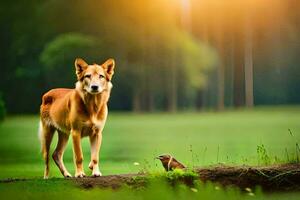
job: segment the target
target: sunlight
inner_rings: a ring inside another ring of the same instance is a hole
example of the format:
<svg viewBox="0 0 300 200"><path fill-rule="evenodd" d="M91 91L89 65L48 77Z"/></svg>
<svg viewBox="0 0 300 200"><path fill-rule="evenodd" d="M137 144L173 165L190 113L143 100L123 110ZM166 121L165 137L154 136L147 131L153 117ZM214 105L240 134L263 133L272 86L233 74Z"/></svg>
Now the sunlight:
<svg viewBox="0 0 300 200"><path fill-rule="evenodd" d="M182 12L181 21L182 25L186 30L190 31L191 27L191 9L190 0L181 0L181 8Z"/></svg>

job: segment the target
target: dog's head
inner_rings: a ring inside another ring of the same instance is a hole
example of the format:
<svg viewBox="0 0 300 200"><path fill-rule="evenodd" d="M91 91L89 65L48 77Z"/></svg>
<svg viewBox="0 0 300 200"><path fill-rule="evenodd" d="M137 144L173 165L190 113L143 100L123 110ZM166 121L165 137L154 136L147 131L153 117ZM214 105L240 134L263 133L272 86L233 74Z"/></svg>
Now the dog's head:
<svg viewBox="0 0 300 200"><path fill-rule="evenodd" d="M77 78L82 87L82 89L91 94L97 94L108 88L114 72L115 63L113 59L108 59L107 61L100 65L97 64L89 65L82 59L78 57L75 61L75 66Z"/></svg>

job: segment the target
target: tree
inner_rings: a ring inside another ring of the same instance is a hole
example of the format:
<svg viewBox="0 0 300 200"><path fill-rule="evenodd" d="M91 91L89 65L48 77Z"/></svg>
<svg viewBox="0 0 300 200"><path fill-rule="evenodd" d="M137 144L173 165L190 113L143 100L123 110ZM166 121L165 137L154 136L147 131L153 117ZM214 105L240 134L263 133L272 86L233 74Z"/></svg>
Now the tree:
<svg viewBox="0 0 300 200"><path fill-rule="evenodd" d="M248 13L245 18L245 30L244 28L245 34L245 42L244 57L245 77L245 105L248 107L253 107L254 103L253 90L253 30L252 25L253 27L252 21L252 17L250 13Z"/></svg>
<svg viewBox="0 0 300 200"><path fill-rule="evenodd" d="M47 85L49 88L56 87L69 87L74 84L75 81L74 66L72 66L76 57L82 57L90 62L94 61L101 61L101 55L97 52L100 52L100 44L95 37L85 35L77 33L67 33L58 36L48 43L45 47L40 56L41 63L43 64L43 70Z"/></svg>

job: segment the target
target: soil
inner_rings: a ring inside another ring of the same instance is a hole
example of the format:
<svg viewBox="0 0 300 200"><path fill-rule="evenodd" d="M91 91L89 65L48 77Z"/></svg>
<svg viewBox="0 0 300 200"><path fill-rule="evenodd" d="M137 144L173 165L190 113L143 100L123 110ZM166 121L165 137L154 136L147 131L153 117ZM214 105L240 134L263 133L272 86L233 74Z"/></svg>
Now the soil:
<svg viewBox="0 0 300 200"><path fill-rule="evenodd" d="M199 179L203 182L213 182L225 187L230 186L236 186L242 189L248 188L254 188L259 185L262 189L262 190L267 192L282 191L300 191L300 164L286 164L282 165L275 165L263 167L235 166L229 166L221 165L202 168L195 168L194 171L199 175ZM70 178L69 180L77 184L81 187L86 188L101 187L103 188L108 187L116 189L125 184L129 185L136 188L139 187L143 187L147 185L147 174L122 174L120 175L111 175L94 178L95 177L75 178ZM30 179L6 179L4 180L0 180L0 183L9 183L17 181L25 181ZM191 184L191 180L188 176L186 180L178 180L187 184Z"/></svg>
<svg viewBox="0 0 300 200"><path fill-rule="evenodd" d="M285 164L283 165L275 165L263 167L235 166L229 166L221 165L204 168L195 168L195 172L199 175L199 179L204 182L213 182L225 187L230 186L236 186L242 189L248 188L254 188L259 185L263 191L300 191L300 164ZM113 175L94 178L89 177L81 179L75 179L75 182L85 188L98 187L108 187L117 188L124 184L130 185L136 187L146 186L146 180L141 179L147 175L145 174L127 174L125 175ZM190 185L191 181L188 176L186 180L179 180ZM136 181L136 177L141 177L140 181Z"/></svg>
<svg viewBox="0 0 300 200"><path fill-rule="evenodd" d="M200 178L204 183L208 181L217 183L223 186L230 186L232 185L240 187L241 189L245 189L246 187L253 188L258 185L265 191L300 191L300 164L285 164L283 165L277 165L262 167L250 167L244 166L238 167L222 166L218 166L210 168L201 168L194 170L199 174Z"/></svg>

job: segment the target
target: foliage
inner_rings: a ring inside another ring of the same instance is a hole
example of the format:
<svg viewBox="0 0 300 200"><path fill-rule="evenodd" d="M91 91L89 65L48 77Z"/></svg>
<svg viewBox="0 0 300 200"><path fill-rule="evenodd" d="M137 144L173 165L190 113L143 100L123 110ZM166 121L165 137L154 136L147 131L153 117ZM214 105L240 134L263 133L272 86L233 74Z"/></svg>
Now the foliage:
<svg viewBox="0 0 300 200"><path fill-rule="evenodd" d="M183 24L184 12L182 8L182 1L170 2L170 0L130 0L113 0L61 1L57 0L45 1L30 0L17 2L0 1L1 14L0 41L3 51L0 56L2 77L0 81L0 89L5 95L7 110L12 113L37 113L40 102L40 95L54 87L74 87L75 78L73 64L76 57L83 57L89 62L101 63L109 57L115 58L117 66L113 82L115 87L110 102L110 110L132 110L139 107L143 111L166 110L173 104L180 109L192 109L196 107L215 105L218 80L221 76L216 74L222 61L224 61L225 99L226 105L232 105L233 99L242 95L244 86L240 81L244 75L243 70L236 72L236 67L244 65L239 61L244 59L243 34L245 14L253 10L254 3L246 10L238 0L227 4L209 1L198 4L196 0L191 0L191 22L188 30ZM265 9L258 9L254 16L262 20L261 24L255 21L253 38L254 76L254 86L255 102L259 104L280 103L299 103L298 82L299 67L298 46L285 44L297 44L299 32L297 12L298 2L289 0L274 5L274 9L268 11L267 17L260 18L265 15ZM278 29L284 23L289 24L290 29ZM258 3L262 5L267 4L270 0ZM15 98L24 99L16 104ZM291 12L285 12L284 8L291 8Z"/></svg>
<svg viewBox="0 0 300 200"><path fill-rule="evenodd" d="M206 84L206 79L207 77L205 73L216 65L217 55L211 47L200 42L195 40L192 36L186 33L182 33L175 38L178 42L178 51L182 53L180 53L181 58L181 62L182 66L177 66L180 70L184 66L182 71L188 81L188 85L195 88L203 88Z"/></svg>
<svg viewBox="0 0 300 200"><path fill-rule="evenodd" d="M194 183L198 178L198 174L193 171L189 169L185 171L180 169L175 169L174 171L162 172L164 173L158 172L150 172L149 179L165 179L172 182L173 181L178 181L182 180L185 181L189 181L190 184Z"/></svg>
<svg viewBox="0 0 300 200"><path fill-rule="evenodd" d="M257 148L258 159L259 163L263 165L267 165L270 164L271 160L270 162L270 158L264 145L262 144L260 145L258 145Z"/></svg>
<svg viewBox="0 0 300 200"><path fill-rule="evenodd" d="M66 87L74 83L75 77L75 67L72 65L77 57L82 57L89 60L95 59L98 55L100 59L99 53L101 49L100 45L96 38L89 36L77 33L67 33L58 36L48 43L45 47L41 54L40 59L43 66L43 73L46 78L51 86L55 86L57 87L62 86ZM61 77L62 73L64 75L63 78Z"/></svg>
<svg viewBox="0 0 300 200"><path fill-rule="evenodd" d="M74 56L83 54L83 56L88 56L91 50L90 48L94 47L96 40L95 38L81 34L75 33L68 33L66 34L60 35L47 44L46 45L44 50L41 54L41 60L45 67L49 70L53 70L57 68L60 68L56 65L64 64L66 63L62 63L66 60L69 61L73 61ZM71 60L67 59L69 58L73 59Z"/></svg>
<svg viewBox="0 0 300 200"><path fill-rule="evenodd" d="M169 182L175 184L180 182L184 182L191 185L195 184L195 180L196 182L198 179L198 174L191 170L190 169L186 170L178 169L173 170L175 171L167 171L169 172L161 171L149 171L144 175L146 176L137 176L133 177L133 181L137 184L142 183L148 183L152 181L159 180L161 180Z"/></svg>

